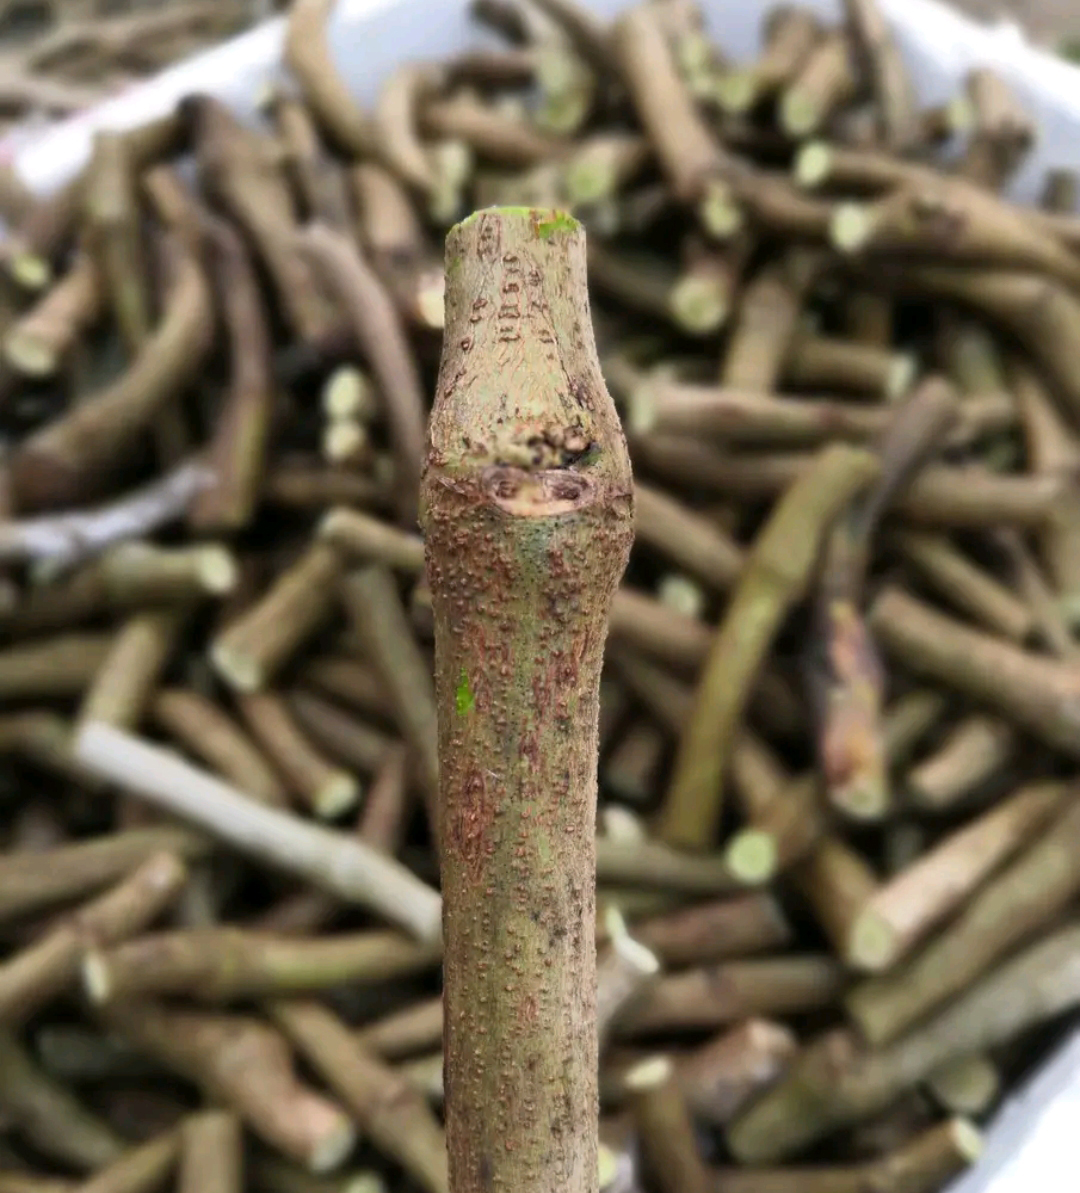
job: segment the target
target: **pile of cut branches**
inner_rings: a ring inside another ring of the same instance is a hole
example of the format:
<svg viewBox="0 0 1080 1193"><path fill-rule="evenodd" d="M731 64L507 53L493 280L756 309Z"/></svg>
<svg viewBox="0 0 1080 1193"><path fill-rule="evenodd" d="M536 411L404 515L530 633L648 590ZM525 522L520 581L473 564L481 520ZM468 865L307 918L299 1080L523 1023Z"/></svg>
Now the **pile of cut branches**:
<svg viewBox="0 0 1080 1193"><path fill-rule="evenodd" d="M1051 173L1040 209L1018 207L1003 192L1040 132L1001 77L976 69L946 106L921 108L874 4L851 0L839 25L790 5L769 12L755 61L730 60L688 0L638 1L609 25L567 0L475 0L488 39L445 61L389 63L371 110L360 108L329 54L331 0L296 0L289 15L285 73L250 126L205 94L140 129L97 135L86 169L46 199L5 186L0 251L0 933L0 1193L142 1193L161 1188L303 1192L642 1189L664 1193L935 1193L979 1154L978 1125L1074 1022L1080 998L1080 489L1080 227L1073 175Z"/></svg>

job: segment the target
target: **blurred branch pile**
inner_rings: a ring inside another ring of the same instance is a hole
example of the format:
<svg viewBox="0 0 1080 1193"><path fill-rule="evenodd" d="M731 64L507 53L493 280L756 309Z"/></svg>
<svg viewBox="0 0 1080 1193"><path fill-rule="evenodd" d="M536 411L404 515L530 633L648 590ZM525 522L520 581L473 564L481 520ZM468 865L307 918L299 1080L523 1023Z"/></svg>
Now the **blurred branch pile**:
<svg viewBox="0 0 1080 1193"><path fill-rule="evenodd" d="M244 28L273 11L273 6L260 0L181 0L177 3L149 0L114 3L106 0L6 0L0 7L0 130L26 120L33 122L72 114Z"/></svg>
<svg viewBox="0 0 1080 1193"><path fill-rule="evenodd" d="M612 614L603 685L597 855L603 1187L677 1193L934 1193L979 1153L978 1122L1070 1024L1080 997L1080 649L1080 251L1075 177L1052 173L1041 210L1019 209L1000 194L1039 132L1000 77L976 70L947 106L921 109L873 3L849 0L843 26L788 5L768 13L756 61L730 61L686 0L644 0L608 26L566 0L475 0L489 37L451 60L394 64L369 111L359 109L327 53L330 0L296 0L289 17L287 78L264 96L261 123L247 128L209 96L189 96L169 118L124 134L99 133L87 169L57 194L35 201L10 179L0 195L11 232L0 246L0 753L0 934L0 1193L139 1193L162 1187L306 1193L448 1186L442 1130L432 613L416 516L419 472L441 344L444 229L472 208L495 203L569 208L587 225L593 323L636 469L637 542ZM535 460L581 458L591 447L574 435L514 448Z"/></svg>

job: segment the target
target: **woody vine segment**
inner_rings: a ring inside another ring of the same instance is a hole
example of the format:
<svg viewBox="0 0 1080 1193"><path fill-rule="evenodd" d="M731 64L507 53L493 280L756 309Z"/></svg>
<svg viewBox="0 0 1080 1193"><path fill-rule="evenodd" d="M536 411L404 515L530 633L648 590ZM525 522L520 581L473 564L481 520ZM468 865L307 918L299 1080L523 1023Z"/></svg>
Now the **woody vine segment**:
<svg viewBox="0 0 1080 1193"><path fill-rule="evenodd" d="M477 212L448 235L445 339L421 488L421 514L435 623L443 893L446 1117L452 1193L588 1193L597 1187L597 1055L594 882L599 680L610 607L634 538L631 467L619 420L600 370L588 306L584 231L562 212L498 207Z"/></svg>

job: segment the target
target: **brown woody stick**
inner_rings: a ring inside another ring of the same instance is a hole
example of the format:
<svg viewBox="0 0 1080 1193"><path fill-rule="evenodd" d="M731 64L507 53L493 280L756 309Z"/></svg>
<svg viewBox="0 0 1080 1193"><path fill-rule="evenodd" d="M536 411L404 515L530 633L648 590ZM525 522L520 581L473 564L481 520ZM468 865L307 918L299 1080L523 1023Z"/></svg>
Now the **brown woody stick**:
<svg viewBox="0 0 1080 1193"><path fill-rule="evenodd" d="M87 251L81 250L75 257L68 271L28 310L7 329L3 337L4 360L22 374L33 377L54 375L80 337L99 317L102 305L101 283L95 262Z"/></svg>
<svg viewBox="0 0 1080 1193"><path fill-rule="evenodd" d="M846 0L845 7L847 18L871 79L884 142L890 148L901 153L918 139L919 129L916 116L914 91L898 46L876 0Z"/></svg>
<svg viewBox="0 0 1080 1193"><path fill-rule="evenodd" d="M1057 811L1067 791L1062 783L1050 782L1027 787L948 837L876 892L860 912L852 928L847 956L852 963L867 970L887 970L955 909L995 870L1014 853Z"/></svg>
<svg viewBox="0 0 1080 1193"><path fill-rule="evenodd" d="M1029 465L1039 475L1073 474L1080 465L1080 449L1062 414L1055 405L1042 380L1034 370L1021 362L1013 362L1010 377L1020 411ZM1073 618L1080 588L1080 509L1071 493L1056 506L1039 534L1041 554L1063 603L1068 617Z"/></svg>
<svg viewBox="0 0 1080 1193"><path fill-rule="evenodd" d="M403 1010L391 1013L358 1031L355 1036L365 1048L388 1060L395 1060L436 1049L441 1045L443 1030L443 1011L441 997L436 997L418 1002Z"/></svg>
<svg viewBox="0 0 1080 1193"><path fill-rule="evenodd" d="M196 692L177 688L166 688L156 694L150 711L153 724L251 797L272 806L285 807L289 801L283 783L266 761L256 744L229 717L216 703Z"/></svg>
<svg viewBox="0 0 1080 1193"><path fill-rule="evenodd" d="M751 893L729 899L707 902L641 921L634 926L634 938L654 952L666 966L674 968L783 948L792 938L791 928L781 908L771 895L764 893Z"/></svg>
<svg viewBox="0 0 1080 1193"><path fill-rule="evenodd" d="M697 204L709 197L714 205L725 192L724 179L736 171L736 165L697 111L692 95L678 71L658 17L649 4L639 3L622 14L615 22L611 36L612 51L640 119L676 197L682 203ZM738 217L728 231L734 231Z"/></svg>
<svg viewBox="0 0 1080 1193"><path fill-rule="evenodd" d="M341 166L326 153L312 115L304 101L299 96L284 88L278 88L271 96L268 105L280 136L287 167L308 218L321 220L334 227L344 229L349 226L350 214L345 174Z"/></svg>
<svg viewBox="0 0 1080 1193"><path fill-rule="evenodd" d="M142 720L158 683L177 646L188 619L186 608L137 613L123 624L84 697L78 715L79 722L98 720L123 728L136 728Z"/></svg>
<svg viewBox="0 0 1080 1193"><path fill-rule="evenodd" d="M627 1075L625 1081L641 1148L645 1170L663 1193L707 1193L711 1186L708 1173L697 1149L697 1143L687 1106L677 1083L672 1062L663 1056L642 1062Z"/></svg>
<svg viewBox="0 0 1080 1193"><path fill-rule="evenodd" d="M327 27L336 0L302 0L290 7L283 53L285 62L299 84L305 100L327 134L339 149L353 156L369 156L375 147L369 120L359 107L344 79L334 65Z"/></svg>
<svg viewBox="0 0 1080 1193"><path fill-rule="evenodd" d="M21 1022L69 985L76 975L83 950L91 944L112 945L142 930L178 897L187 878L187 871L182 862L171 854L163 853L151 857L114 888L58 922L36 942L10 957L0 967L0 1020L6 1023Z"/></svg>
<svg viewBox="0 0 1080 1193"><path fill-rule="evenodd" d="M241 1193L244 1186L241 1124L235 1115L223 1110L208 1110L190 1116L181 1127L179 1165L177 1180L177 1193Z"/></svg>
<svg viewBox="0 0 1080 1193"><path fill-rule="evenodd" d="M196 858L206 853L210 846L201 836L180 828L132 829L29 854L8 854L0 859L0 918L9 919L38 912L68 900L86 898L112 883L116 883L156 854L166 852L185 859Z"/></svg>
<svg viewBox="0 0 1080 1193"><path fill-rule="evenodd" d="M338 1168L355 1144L355 1129L339 1107L298 1080L286 1042L275 1030L252 1018L172 1009L149 1002L126 1003L106 1014L105 1020L113 1031L198 1085L210 1096L230 1106L267 1142L316 1173Z"/></svg>
<svg viewBox="0 0 1080 1193"><path fill-rule="evenodd" d="M750 1016L794 1013L831 1005L844 988L843 967L826 957L809 955L734 961L660 977L633 1006L627 1008L616 1024L616 1033L620 1038L697 1029L714 1029Z"/></svg>
<svg viewBox="0 0 1080 1193"><path fill-rule="evenodd" d="M225 1001L264 995L283 995L328 989L346 984L365 984L426 971L439 959L438 947L418 944L396 933L369 932L303 939L291 939L227 926L143 935L111 948L90 948L81 968L88 995L95 1004L118 1003L151 995L185 994L198 1000Z"/></svg>
<svg viewBox="0 0 1080 1193"><path fill-rule="evenodd" d="M438 895L400 865L356 839L326 830L252 801L243 794L165 751L105 725L93 724L81 729L75 753L91 770L123 785L128 791L202 825L240 850L252 853L278 867L298 873L328 893L381 910L426 942L438 937L441 908Z"/></svg>
<svg viewBox="0 0 1080 1193"><path fill-rule="evenodd" d="M819 591L814 610L816 638L808 652L809 691L818 727L818 755L829 801L847 815L864 819L881 818L890 800L881 718L885 672L861 611L866 574L870 568L871 543L879 522L927 460L943 432L953 424L958 407L952 387L931 376L903 404L880 439L881 474L876 484L856 495L826 538Z"/></svg>
<svg viewBox="0 0 1080 1193"><path fill-rule="evenodd" d="M215 669L235 689L242 692L256 691L264 687L306 638L331 611L341 567L339 554L327 544L316 543L278 577L276 581L262 597L222 632L211 645L210 656Z"/></svg>
<svg viewBox="0 0 1080 1193"><path fill-rule="evenodd" d="M950 996L959 992L1013 945L1053 918L1075 893L1079 880L1069 863L1080 822L1080 810L1070 791L1063 806L1028 847L1017 855L973 898L955 920L907 963L888 974L865 981L848 995L848 1010L867 1038L876 1043L888 1042Z"/></svg>
<svg viewBox="0 0 1080 1193"><path fill-rule="evenodd" d="M982 1152L982 1141L978 1129L966 1119L954 1118L924 1132L879 1160L848 1166L788 1167L781 1169L721 1169L716 1172L715 1193L861 1193L871 1188L877 1193L935 1193L948 1181L974 1163Z"/></svg>
<svg viewBox="0 0 1080 1193"><path fill-rule="evenodd" d="M758 1093L774 1083L785 1071L799 1050L795 1034L781 1024L759 1018L749 1018L737 1026L722 1033L676 1061L677 1080L690 1109L696 1119L714 1126L724 1126Z"/></svg>
<svg viewBox="0 0 1080 1193"><path fill-rule="evenodd" d="M898 538L898 544L906 559L913 564L919 575L942 596L998 635L1023 644L1034 628L1033 612L1017 595L973 563L942 536L909 531Z"/></svg>
<svg viewBox="0 0 1080 1193"><path fill-rule="evenodd" d="M451 1183L459 1193L505 1183L523 1193L546 1188L553 1178L566 1190L584 1193L596 1182L596 1053L593 886L599 679L610 604L628 556L633 532L632 477L617 413L603 381L587 310L585 237L577 221L561 212L511 208L480 212L455 227L448 240L447 339L430 427L422 502L429 577L434 605L442 820L440 866L445 897L447 1072L465 1076L446 1085ZM513 980L485 961L493 939L511 952ZM485 891L501 885L509 897L491 902ZM525 752L527 767L511 762Z"/></svg>
<svg viewBox="0 0 1080 1193"><path fill-rule="evenodd" d="M202 533L236 532L253 518L264 476L266 450L270 433L274 394L272 385L267 315L250 256L236 231L223 220L210 219L202 230L213 250L213 267L223 303L223 316L229 336L230 381L205 458L215 475L215 484L195 501L189 515L189 525Z"/></svg>
<svg viewBox="0 0 1080 1193"><path fill-rule="evenodd" d="M889 1047L875 1051L862 1050L848 1032L834 1030L807 1046L786 1077L731 1125L727 1142L742 1163L762 1163L786 1157L842 1126L864 1120L888 1107L910 1083L926 1077L950 1060L1006 1042L1031 1027L1075 1005L1080 998L1080 931L1071 924L1025 950L921 1027Z"/></svg>
<svg viewBox="0 0 1080 1193"><path fill-rule="evenodd" d="M717 98L724 109L735 112L744 111L773 96L792 82L821 38L822 29L816 15L801 7L793 5L778 5L766 15L764 27L764 49L759 59L748 68L728 71L717 83Z"/></svg>
<svg viewBox="0 0 1080 1193"><path fill-rule="evenodd" d="M698 688L693 715L680 744L664 808L658 823L658 835L669 844L701 849L707 846L715 831L720 810L723 776L727 759L752 678L785 610L800 596L815 562L820 542L837 511L860 489L873 479L878 466L871 454L838 445L824 449L814 469L789 490L758 538L715 639Z"/></svg>
<svg viewBox="0 0 1080 1193"><path fill-rule="evenodd" d="M395 483L399 493L400 520L410 528L415 520L416 501L424 443L424 399L417 368L397 313L381 282L361 256L354 243L329 227L313 224L305 228L298 241L299 248L331 290L350 323L354 336L368 359L385 404L385 414L391 430L395 454Z"/></svg>
<svg viewBox="0 0 1080 1193"><path fill-rule="evenodd" d="M820 264L820 255L804 246L795 246L778 259L766 264L745 287L721 366L720 381L723 386L738 390L770 392L776 388L791 344L797 330L797 323L804 300Z"/></svg>
<svg viewBox="0 0 1080 1193"><path fill-rule="evenodd" d="M930 465L926 466L897 501L894 511L906 520L929 526L964 528L999 528L1003 525L1044 527L1060 504L1066 487L1060 478L996 474L979 465ZM660 479L681 489L695 486L719 497L773 498L810 469L816 456L810 452L723 452L687 436L643 436L633 441L635 466L654 479Z"/></svg>
<svg viewBox="0 0 1080 1193"><path fill-rule="evenodd" d="M171 1130L147 1142L129 1149L111 1163L103 1167L78 1187L81 1193L148 1193L163 1184L175 1168L180 1152L180 1138L177 1132Z"/></svg>
<svg viewBox="0 0 1080 1193"><path fill-rule="evenodd" d="M329 755L348 768L372 775L380 769L394 747L393 739L382 730L374 728L352 710L348 710L307 690L301 689L290 692L288 706L304 731Z"/></svg>
<svg viewBox="0 0 1080 1193"><path fill-rule="evenodd" d="M270 275L277 300L294 334L305 344L320 344L336 325L335 312L295 244L296 219L293 200L269 138L242 126L223 104L205 95L185 99L181 108L193 131L200 186L208 197L220 205L242 229Z"/></svg>
<svg viewBox="0 0 1080 1193"><path fill-rule="evenodd" d="M163 316L128 370L119 380L21 442L10 463L18 503L25 509L67 504L97 487L110 470L126 460L139 437L165 403L196 375L210 342L212 327L210 298L200 268L174 241L170 245L170 284Z"/></svg>
<svg viewBox="0 0 1080 1193"><path fill-rule="evenodd" d="M846 203L837 207L829 235L835 247L845 253L937 255L956 262L1038 271L1071 287L1080 276L1080 261L1054 238L1034 227L1024 214L983 190L954 178L921 175L869 205Z"/></svg>
<svg viewBox="0 0 1080 1193"><path fill-rule="evenodd" d="M1080 680L1069 666L1022 650L978 632L940 614L896 588L887 588L876 600L870 614L871 626L887 653L901 655L906 665L1001 711L1055 747L1072 756L1080 752L1073 707L1080 688Z"/></svg>
<svg viewBox="0 0 1080 1193"><path fill-rule="evenodd" d="M947 733L936 750L922 759L908 771L905 783L914 803L921 809L932 812L944 812L963 801L997 776L1015 759L1020 745L1019 735L1013 726L999 717L976 713L964 718Z"/></svg>
<svg viewBox="0 0 1080 1193"><path fill-rule="evenodd" d="M428 666L411 631L393 579L383 567L371 566L352 573L343 581L342 592L348 615L362 642L366 657L370 660L388 692L399 728L415 756L418 775L427 804L431 828L437 842L441 839L438 814L439 760L436 696Z"/></svg>
<svg viewBox="0 0 1080 1193"><path fill-rule="evenodd" d="M410 1088L407 1080L362 1047L353 1033L328 1009L314 1002L274 1001L269 1011L284 1033L319 1072L352 1113L361 1129L379 1149L404 1168L429 1193L447 1193L449 1182L445 1139L441 1127L422 1097Z"/></svg>
<svg viewBox="0 0 1080 1193"><path fill-rule="evenodd" d="M6 1030L0 1030L0 1106L17 1134L47 1157L53 1158L69 1168L84 1171L92 1171L115 1160L123 1150L123 1144L103 1120L82 1105L65 1086L55 1081L38 1068L15 1035Z"/></svg>
<svg viewBox="0 0 1080 1193"><path fill-rule="evenodd" d="M293 719L286 700L277 693L261 692L239 695L237 701L238 707L253 734L273 761L297 797L322 819L335 819L354 806L360 795L359 784L353 776L324 757Z"/></svg>
<svg viewBox="0 0 1080 1193"><path fill-rule="evenodd" d="M828 32L817 42L780 98L778 115L781 126L790 137L803 137L816 132L832 113L852 97L856 90L858 81L853 52L846 30L837 29Z"/></svg>

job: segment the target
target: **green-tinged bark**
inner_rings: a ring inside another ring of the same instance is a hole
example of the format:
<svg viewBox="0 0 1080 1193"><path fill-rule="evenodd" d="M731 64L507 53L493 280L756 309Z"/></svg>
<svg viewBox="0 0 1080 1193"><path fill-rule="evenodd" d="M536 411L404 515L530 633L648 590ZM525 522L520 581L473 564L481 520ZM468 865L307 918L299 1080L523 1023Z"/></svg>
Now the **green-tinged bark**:
<svg viewBox="0 0 1080 1193"><path fill-rule="evenodd" d="M113 1162L101 1168L79 1187L79 1193L150 1193L163 1187L176 1165L180 1147L180 1137L176 1131L169 1132L126 1151Z"/></svg>
<svg viewBox="0 0 1080 1193"><path fill-rule="evenodd" d="M814 609L815 631L809 653L808 686L817 724L818 754L828 799L839 810L856 819L880 819L887 810L890 799L881 710L885 685L885 672L862 614L863 596L873 540L881 519L923 466L957 416L958 399L952 387L931 376L903 406L880 441L882 472L876 484L856 497L831 531L824 550L818 596Z"/></svg>
<svg viewBox="0 0 1080 1193"><path fill-rule="evenodd" d="M93 1003L118 1002L151 995L187 996L206 1001L230 1000L261 995L282 995L383 981L432 969L439 958L438 945L419 945L396 933L372 931L298 940L224 926L147 934L117 946L89 951L83 963L84 982Z"/></svg>
<svg viewBox="0 0 1080 1193"><path fill-rule="evenodd" d="M188 876L187 868L172 854L160 853L152 856L115 887L61 920L26 948L8 958L0 967L0 1020L9 1023L23 1021L75 980L83 950L90 944L111 945L144 928L178 897Z"/></svg>
<svg viewBox="0 0 1080 1193"><path fill-rule="evenodd" d="M809 1043L783 1079L734 1121L726 1136L733 1155L744 1164L768 1163L795 1154L819 1139L843 1127L871 1118L891 1106L909 1086L930 1076L945 1063L970 1053L1006 1043L1035 1026L1076 1006L1080 998L1080 929L1073 923L1035 943L1000 967L931 1019L886 1048L866 1049L847 1030L834 1030Z"/></svg>
<svg viewBox="0 0 1080 1193"><path fill-rule="evenodd" d="M559 211L504 209L478 213L454 229L448 238L445 348L430 428L421 502L435 617L443 856L448 1140L453 1191L588 1193L597 1187L597 1040L595 994L594 840L599 674L611 600L632 541L633 498L630 465L615 409L604 385L588 318L584 235L575 221Z"/></svg>
<svg viewBox="0 0 1080 1193"><path fill-rule="evenodd" d="M7 1031L0 1031L0 1108L13 1133L46 1156L70 1168L90 1170L113 1161L123 1151L123 1143L103 1120L82 1105L68 1089L40 1070L15 1035Z"/></svg>
<svg viewBox="0 0 1080 1193"><path fill-rule="evenodd" d="M693 714L680 744L664 808L658 820L658 835L671 845L700 849L710 846L722 811L722 781L752 682L783 618L793 603L805 594L823 539L837 514L849 503L853 495L876 478L877 460L869 451L836 444L822 451L814 467L793 484L777 505L753 547L699 679Z"/></svg>
<svg viewBox="0 0 1080 1193"><path fill-rule="evenodd" d="M180 1132L180 1155L177 1182L178 1193L242 1193L244 1186L241 1124L237 1116L224 1110L206 1110L187 1119Z"/></svg>
<svg viewBox="0 0 1080 1193"><path fill-rule="evenodd" d="M150 1002L131 1002L101 1015L110 1030L200 1087L208 1097L234 1110L261 1139L317 1174L339 1167L355 1145L356 1133L345 1111L297 1077L290 1048L280 1033L253 1017L181 1010Z"/></svg>
<svg viewBox="0 0 1080 1193"><path fill-rule="evenodd" d="M865 1163L840 1166L827 1165L773 1169L721 1169L716 1174L716 1193L880 1193L937 1193L943 1183L953 1178L978 1159L982 1149L981 1136L977 1128L965 1118L953 1118L921 1133L908 1142L879 1159Z"/></svg>
<svg viewBox="0 0 1080 1193"><path fill-rule="evenodd" d="M199 835L179 827L138 829L103 835L33 853L6 854L0 860L0 921L32 914L68 900L84 898L121 879L159 852L170 852L188 860L209 852L209 843Z"/></svg>

